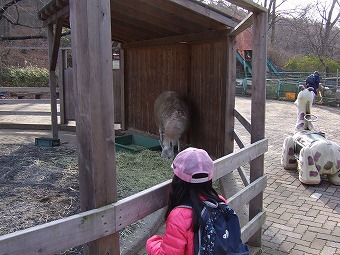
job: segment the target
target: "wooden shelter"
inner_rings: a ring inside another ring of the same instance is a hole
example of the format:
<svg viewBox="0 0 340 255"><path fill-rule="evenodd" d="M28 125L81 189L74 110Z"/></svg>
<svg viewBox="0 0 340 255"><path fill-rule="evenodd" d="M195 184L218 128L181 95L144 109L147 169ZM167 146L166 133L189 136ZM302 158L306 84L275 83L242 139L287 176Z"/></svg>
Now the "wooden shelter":
<svg viewBox="0 0 340 255"><path fill-rule="evenodd" d="M185 138L188 144L206 149L212 156L219 158L215 163L215 180L250 161L250 182L245 181L247 187L234 205L236 207L249 202L249 212L250 222L243 232L243 237L252 245L261 246L261 226L264 221L262 194L265 184L263 155L267 148L267 142L265 138L265 114L266 49L267 10L249 0L229 0L227 1L249 11L249 15L240 21L199 1L191 0L88 0L79 1L53 0L39 12L39 17L49 29L50 77L53 137L58 138L58 128L56 110L55 77L62 27L70 28L72 37L73 88L76 105L75 117L78 143L81 206L85 216L79 214L71 219L64 219L62 225L73 233L82 233L82 237L63 245L63 247L89 242L85 250L88 254L119 254L118 231L128 224L140 219L166 205L169 182L164 183L133 198L117 202L115 162L114 126L116 114L114 108L120 107L119 112L123 128L157 135L158 131L153 118L153 101L163 90L175 90L188 100L192 118L191 126ZM235 111L236 57L236 36L252 25L253 32L252 59L253 67L251 125ZM234 141L240 142L234 132L235 116L245 125L251 136L251 145L234 154ZM112 72L112 41L121 42L120 73ZM58 249L49 246L44 248L52 253ZM24 243L20 236L16 238L18 242ZM0 239L0 249L4 248L3 243ZM56 232L52 239L58 240ZM83 221L77 226L77 219ZM13 236L6 241L13 242ZM12 255L14 250L7 250ZM48 225L44 231L49 231ZM114 103L119 100L119 105Z"/></svg>

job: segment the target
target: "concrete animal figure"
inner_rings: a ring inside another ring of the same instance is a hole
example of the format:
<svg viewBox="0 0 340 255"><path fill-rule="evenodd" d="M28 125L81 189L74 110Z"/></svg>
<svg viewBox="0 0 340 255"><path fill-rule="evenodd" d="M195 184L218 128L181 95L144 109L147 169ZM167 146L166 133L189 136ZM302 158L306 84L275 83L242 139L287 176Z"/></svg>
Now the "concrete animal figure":
<svg viewBox="0 0 340 255"><path fill-rule="evenodd" d="M327 97L331 97L332 93L333 92L329 89L330 88L325 86L320 83L318 88L317 91L317 95L316 95L319 100L317 101L316 102L316 103L321 104L323 103L323 96Z"/></svg>
<svg viewBox="0 0 340 255"><path fill-rule="evenodd" d="M335 185L340 185L340 146L334 142L326 139L324 133L316 131L310 121L311 116L311 107L315 95L312 90L302 88L302 90L299 94L295 103L298 108L298 116L295 128L295 135L286 137L283 144L281 163L286 170L299 170L299 180L305 184L319 184L321 180L321 175L326 175L330 182Z"/></svg>
<svg viewBox="0 0 340 255"><path fill-rule="evenodd" d="M154 117L157 125L159 129L160 139L162 150L161 156L164 158L174 158L174 146L178 145L177 146L178 152L180 151L180 139L184 132L185 133L188 128L189 124L189 112L188 107L184 100L174 91L164 91L157 97L154 103Z"/></svg>

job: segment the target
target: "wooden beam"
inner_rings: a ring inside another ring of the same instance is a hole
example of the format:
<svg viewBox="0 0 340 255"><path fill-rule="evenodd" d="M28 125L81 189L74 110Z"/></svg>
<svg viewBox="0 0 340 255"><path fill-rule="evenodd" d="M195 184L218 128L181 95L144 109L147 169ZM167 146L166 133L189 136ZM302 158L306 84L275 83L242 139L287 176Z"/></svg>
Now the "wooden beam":
<svg viewBox="0 0 340 255"><path fill-rule="evenodd" d="M125 79L125 51L122 49L120 49L120 55L119 62L122 75L120 75L121 81L120 80L121 92L121 114L121 129L124 130L126 129L126 125L125 102Z"/></svg>
<svg viewBox="0 0 340 255"><path fill-rule="evenodd" d="M0 87L0 91L3 92L30 92L35 93L44 92L48 92L50 91L49 87ZM3 99L0 101L3 102ZM57 90L58 92L58 87Z"/></svg>
<svg viewBox="0 0 340 255"><path fill-rule="evenodd" d="M169 1L177 4L183 7L191 10L200 14L204 16L208 16L208 17L224 24L230 27L235 27L238 23L229 16L215 9L210 6L204 4L200 4L196 1L180 0L169 0Z"/></svg>
<svg viewBox="0 0 340 255"><path fill-rule="evenodd" d="M96 239L104 235L115 232L115 207L111 205L112 206L103 207L99 209L91 210L58 220L5 235L0 236L0 254L22 255L23 254L29 255L50 254L54 254Z"/></svg>
<svg viewBox="0 0 340 255"><path fill-rule="evenodd" d="M43 19L43 26L47 26L48 24L52 24L56 23L56 21L60 18L64 18L68 17L70 10L69 5L64 6L62 9L50 16L51 15L45 15L46 17L45 19L43 14L41 14L40 19ZM64 25L64 27L67 27L65 24Z"/></svg>
<svg viewBox="0 0 340 255"><path fill-rule="evenodd" d="M261 229L265 222L266 216L266 212L264 211L265 212L260 212L241 229L241 238L244 243L248 241L257 231L261 230Z"/></svg>
<svg viewBox="0 0 340 255"><path fill-rule="evenodd" d="M10 129L27 130L49 130L51 129L51 125L47 124L29 124L11 123L0 123L0 129Z"/></svg>
<svg viewBox="0 0 340 255"><path fill-rule="evenodd" d="M101 207L116 201L117 197L116 163L115 158L115 143L110 139L115 136L114 125L114 105L112 61L111 30L110 1L104 0L85 0L81 1L70 1L72 48L72 54L76 102L77 102L76 114L79 166L79 181L81 204L81 210L85 211ZM111 230L109 235L97 236L98 240L88 243L84 247L84 254L107 254L116 255L120 254L119 243L119 233L113 233Z"/></svg>
<svg viewBox="0 0 340 255"><path fill-rule="evenodd" d="M8 115L25 116L51 116L51 113L49 112L33 111L0 111L0 116L3 115ZM60 115L59 113L56 115Z"/></svg>
<svg viewBox="0 0 340 255"><path fill-rule="evenodd" d="M60 24L56 26L58 30L55 35L53 29L53 24L49 24L48 27L48 45L49 67L49 79L50 95L51 111L51 115L52 135L53 139L58 139L58 127L57 108L57 104L56 83L56 74L55 69L57 61L58 52L60 40L61 29Z"/></svg>
<svg viewBox="0 0 340 255"><path fill-rule="evenodd" d="M237 169L242 181L244 185L244 186L248 186L250 182L249 179L249 177L247 177L246 173L242 167L238 167Z"/></svg>
<svg viewBox="0 0 340 255"><path fill-rule="evenodd" d="M198 33L189 34L176 36L166 37L157 39L147 40L139 42L127 43L122 45L123 49L134 48L142 47L155 46L168 44L183 43L188 43L188 44L197 42L206 41L210 41L214 40L218 41L225 40L227 32L230 30L226 29L225 30L211 31L209 31Z"/></svg>
<svg viewBox="0 0 340 255"><path fill-rule="evenodd" d="M252 73L252 90L251 113L251 143L264 139L265 135L265 111L266 89L266 74L267 52L266 42L267 38L267 13L265 12L254 13L252 30L253 40L253 47L252 64L253 68ZM250 181L252 182L264 174L264 155L262 155L250 162ZM249 204L249 218L251 219L263 210L263 193L261 193L252 200ZM258 247L262 247L262 233L261 229L248 241L253 246Z"/></svg>
<svg viewBox="0 0 340 255"><path fill-rule="evenodd" d="M67 50L63 49L58 50L60 51L58 55L58 60L59 78L58 83L59 81L59 86L60 94L59 92L60 106L60 124L64 125L64 124L68 123L66 122L65 111L65 94L64 90L65 86L65 78L64 76L65 70L67 67Z"/></svg>
<svg viewBox="0 0 340 255"><path fill-rule="evenodd" d="M229 36L236 36L241 33L252 25L253 17L253 13L249 13L246 18L241 21L228 35Z"/></svg>
<svg viewBox="0 0 340 255"><path fill-rule="evenodd" d="M57 62L58 58L58 54L60 45L60 41L62 32L62 28L63 18L59 18L57 21L54 34L52 31L53 43L50 55L50 59L49 70L51 71L55 71L56 69Z"/></svg>
<svg viewBox="0 0 340 255"><path fill-rule="evenodd" d="M236 90L235 86L236 80L236 38L228 36L226 39L227 41L227 50L225 58L226 64L226 73L222 75L227 79L226 101L225 108L225 114L224 118L225 124L225 154L228 154L234 151L234 137L233 135L235 119L233 114L233 110L235 107L235 98Z"/></svg>
<svg viewBox="0 0 340 255"><path fill-rule="evenodd" d="M181 6L177 5L175 5L169 1L159 0L143 0L148 4L154 6L157 8L162 8L162 10L166 10L166 12L168 12L176 16L173 17L177 17L179 12L183 13L184 19L184 21L182 18L182 22L187 22L189 21L197 23L201 25L202 25L202 23L208 27L216 27L216 21L205 16L201 15L197 15L197 13L187 9L181 8ZM219 10L214 9L214 11L219 12ZM238 22L231 17L230 18L235 21ZM223 24L221 24L221 26L226 26ZM202 3L197 3L200 4Z"/></svg>
<svg viewBox="0 0 340 255"><path fill-rule="evenodd" d="M268 150L268 139L264 139L259 141L252 144L248 145L234 153L227 155L214 161L214 165L215 167L213 180L216 180L229 173L241 166L262 155Z"/></svg>
<svg viewBox="0 0 340 255"><path fill-rule="evenodd" d="M234 132L234 139L237 144L239 147L240 148L244 148L245 144L241 138Z"/></svg>
<svg viewBox="0 0 340 255"><path fill-rule="evenodd" d="M264 7L256 3L251 0L226 0L229 2L245 9L254 12L267 12L268 10Z"/></svg>
<svg viewBox="0 0 340 255"><path fill-rule="evenodd" d="M240 210L241 209L243 205L248 204L251 199L252 199L260 193L263 192L267 184L267 178L266 176L262 176L255 181L250 184L246 187L238 192L234 195L228 199L228 203L236 212Z"/></svg>
<svg viewBox="0 0 340 255"><path fill-rule="evenodd" d="M251 132L251 124L235 109L234 110L234 115L235 117L242 125L250 134Z"/></svg>

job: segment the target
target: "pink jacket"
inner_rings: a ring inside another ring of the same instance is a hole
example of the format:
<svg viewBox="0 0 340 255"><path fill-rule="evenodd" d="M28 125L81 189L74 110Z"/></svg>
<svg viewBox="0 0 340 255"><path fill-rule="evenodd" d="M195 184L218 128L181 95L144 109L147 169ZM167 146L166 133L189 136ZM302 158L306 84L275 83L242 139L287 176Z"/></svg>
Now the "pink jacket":
<svg viewBox="0 0 340 255"><path fill-rule="evenodd" d="M166 221L166 229L163 237L155 235L148 239L146 243L146 251L151 255L193 255L194 251L194 234L191 228L192 220L192 210L188 208L181 207L177 207L172 210L169 215Z"/></svg>
<svg viewBox="0 0 340 255"><path fill-rule="evenodd" d="M180 207L175 207L170 213L166 221L166 229L163 237L155 235L148 239L146 243L146 250L149 255L194 255L194 233L192 230L192 211L190 208ZM226 201L221 195L220 197L222 200Z"/></svg>

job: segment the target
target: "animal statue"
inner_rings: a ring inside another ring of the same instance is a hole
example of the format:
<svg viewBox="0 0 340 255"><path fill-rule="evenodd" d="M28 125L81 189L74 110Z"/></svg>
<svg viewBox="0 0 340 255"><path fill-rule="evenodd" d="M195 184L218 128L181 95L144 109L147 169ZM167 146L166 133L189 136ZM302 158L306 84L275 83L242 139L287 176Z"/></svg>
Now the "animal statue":
<svg viewBox="0 0 340 255"><path fill-rule="evenodd" d="M294 104L298 107L298 115L295 128L295 135L286 137L284 141L281 162L282 166L287 170L299 170L299 179L302 183L311 185L320 183L322 175L326 175L330 182L335 185L340 185L340 146L337 144L325 138L325 134L315 130L312 124L312 118L311 109L315 94L312 90L306 89L303 87L299 93L297 99Z"/></svg>
<svg viewBox="0 0 340 255"><path fill-rule="evenodd" d="M160 138L160 142L162 149L161 157L166 158L174 158L174 148L177 144L178 153L181 150L180 145L180 139L184 132L185 133L188 128L189 124L189 112L188 107L184 100L174 91L164 91L157 97L154 103L154 117L157 125L159 129Z"/></svg>
<svg viewBox="0 0 340 255"><path fill-rule="evenodd" d="M329 89L330 88L325 86L320 83L318 88L317 89L317 95L316 95L319 100L320 101L316 101L316 103L322 104L323 102L323 96L328 97L330 97L332 93L333 92Z"/></svg>

